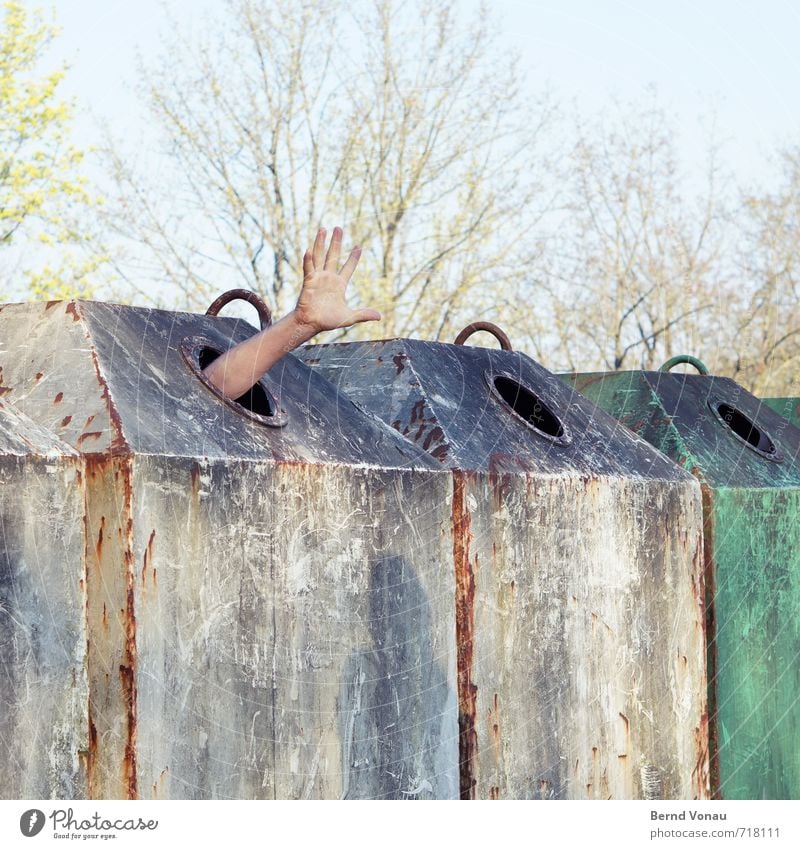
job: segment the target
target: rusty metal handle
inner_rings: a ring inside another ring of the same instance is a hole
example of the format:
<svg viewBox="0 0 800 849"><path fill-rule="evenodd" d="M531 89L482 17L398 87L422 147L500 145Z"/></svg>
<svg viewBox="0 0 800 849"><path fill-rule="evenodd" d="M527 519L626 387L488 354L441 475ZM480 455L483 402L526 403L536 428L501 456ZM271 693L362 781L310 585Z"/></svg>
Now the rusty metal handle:
<svg viewBox="0 0 800 849"><path fill-rule="evenodd" d="M702 375L709 375L709 369L702 361L695 357L690 355L676 355L665 362L658 371L663 372L669 372L675 366L681 364L688 364L694 367Z"/></svg>
<svg viewBox="0 0 800 849"><path fill-rule="evenodd" d="M500 343L502 350L508 351L512 351L512 346L509 338L503 330L493 323L484 321L478 321L467 325L458 335L454 341L454 345L463 345L468 338L477 331L486 331L493 335Z"/></svg>
<svg viewBox="0 0 800 849"><path fill-rule="evenodd" d="M272 325L272 314L270 309L261 297L256 293L252 291L243 289L234 289L226 292L219 296L209 307L205 315L216 316L222 307L234 300L242 300L246 301L255 307L258 312L260 321L261 329L263 330Z"/></svg>

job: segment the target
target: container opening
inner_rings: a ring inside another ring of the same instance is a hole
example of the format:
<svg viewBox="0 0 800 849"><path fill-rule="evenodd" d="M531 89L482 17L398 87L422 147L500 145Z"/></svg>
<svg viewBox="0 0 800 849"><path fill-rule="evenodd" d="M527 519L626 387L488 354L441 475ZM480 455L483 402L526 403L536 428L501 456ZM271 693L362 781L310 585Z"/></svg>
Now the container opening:
<svg viewBox="0 0 800 849"><path fill-rule="evenodd" d="M260 381L249 390L234 400L238 404L247 410L260 416L271 417L275 415L275 408ZM222 354L210 347L202 347L198 355L199 366L202 371Z"/></svg>
<svg viewBox="0 0 800 849"><path fill-rule="evenodd" d="M206 377L203 370L220 356L223 351L210 340L202 335L183 338L178 347L182 358L193 375L214 395L241 416L271 428L282 428L289 422L288 414L280 405L280 398L270 392L269 384L266 378L262 378L249 390L234 400L223 393Z"/></svg>
<svg viewBox="0 0 800 849"><path fill-rule="evenodd" d="M771 439L762 431L746 416L740 411L728 404L720 403L717 407L717 412L722 421L738 436L755 449L765 454L775 454L775 446Z"/></svg>
<svg viewBox="0 0 800 849"><path fill-rule="evenodd" d="M559 420L541 400L525 387L508 377L500 375L494 378L494 386L500 396L514 412L535 429L552 438L562 438L565 433L564 428Z"/></svg>

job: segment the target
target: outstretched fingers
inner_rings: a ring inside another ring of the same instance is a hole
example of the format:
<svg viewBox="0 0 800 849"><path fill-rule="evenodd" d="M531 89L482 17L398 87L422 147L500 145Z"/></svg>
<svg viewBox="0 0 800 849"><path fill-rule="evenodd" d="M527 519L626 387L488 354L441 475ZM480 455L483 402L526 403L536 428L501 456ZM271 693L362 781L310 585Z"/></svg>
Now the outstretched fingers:
<svg viewBox="0 0 800 849"><path fill-rule="evenodd" d="M339 273L343 280L347 283L352 275L359 261L361 254L361 246L355 246L351 251L344 265Z"/></svg>
<svg viewBox="0 0 800 849"><path fill-rule="evenodd" d="M341 250L342 237L343 233L341 227L334 227L329 249L325 259L324 270L336 272Z"/></svg>
<svg viewBox="0 0 800 849"><path fill-rule="evenodd" d="M314 270L322 270L324 258L326 232L324 228L321 228L317 234L313 247L312 255Z"/></svg>

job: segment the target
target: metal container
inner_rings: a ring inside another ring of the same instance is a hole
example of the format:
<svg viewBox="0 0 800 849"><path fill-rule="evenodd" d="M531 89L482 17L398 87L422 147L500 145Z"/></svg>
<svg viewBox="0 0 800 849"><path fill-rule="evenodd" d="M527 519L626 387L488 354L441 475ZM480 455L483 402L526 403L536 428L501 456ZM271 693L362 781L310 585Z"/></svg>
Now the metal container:
<svg viewBox="0 0 800 849"><path fill-rule="evenodd" d="M458 666L462 798L705 798L708 788L700 490L690 476L530 359L518 353L404 339L307 347L298 353L364 410L389 424L451 471L455 485L452 503L457 600Z"/></svg>
<svg viewBox="0 0 800 849"><path fill-rule="evenodd" d="M0 313L5 398L41 428L78 451L84 470L79 488L53 479L54 495L81 509L67 532L83 544L66 552L43 533L38 540L47 570L74 575L74 598L63 595L64 615L84 631L89 704L80 717L87 740L87 795L96 798L450 798L459 795L451 477L423 452L362 412L293 356L287 354L240 404L222 398L200 377L203 364L254 330L239 320L81 301L5 306ZM15 519L15 531L52 524L56 504L26 485L29 525ZM2 738L2 760L9 761L8 738ZM77 592L83 574L85 601Z"/></svg>
<svg viewBox="0 0 800 849"><path fill-rule="evenodd" d="M800 427L800 398L796 397L782 397L778 398L763 398L762 402L774 410L781 416L787 420L795 427Z"/></svg>
<svg viewBox="0 0 800 849"><path fill-rule="evenodd" d="M730 379L708 375L706 367L692 358L676 357L659 372L626 372L564 375L566 380L694 475L702 485L704 510L713 793L728 799L794 799L800 797L800 627L800 461L800 431ZM671 373L667 370L681 361L698 365L701 375Z"/></svg>
<svg viewBox="0 0 800 849"><path fill-rule="evenodd" d="M81 489L82 463L78 453L7 404L0 402L0 742L0 798L84 797L86 793L88 744L87 710L88 692L86 673L85 581L82 566L84 547L82 528L83 500ZM0 392L6 397L10 391L0 372Z"/></svg>

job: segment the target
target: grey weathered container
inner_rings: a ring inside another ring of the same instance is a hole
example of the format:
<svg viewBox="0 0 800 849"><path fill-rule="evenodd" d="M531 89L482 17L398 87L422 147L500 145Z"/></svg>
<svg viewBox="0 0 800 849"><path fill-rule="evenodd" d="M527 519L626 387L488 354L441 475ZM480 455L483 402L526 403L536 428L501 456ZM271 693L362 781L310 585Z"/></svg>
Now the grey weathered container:
<svg viewBox="0 0 800 849"><path fill-rule="evenodd" d="M0 402L0 744L0 798L83 797L86 792L88 750L85 607L82 518L84 505L81 491L82 463L78 453L11 407ZM8 386L1 385L0 393L7 394Z"/></svg>
<svg viewBox="0 0 800 849"><path fill-rule="evenodd" d="M256 422L211 393L192 370L204 348L221 350L253 333L247 324L227 319L78 301L5 306L0 314L6 396L22 412L83 455L83 509L75 534L85 533L84 560L61 564L59 550L41 545L51 570L85 571L88 702L87 794L93 797L207 798L212 797L457 797L457 722L450 479L424 454L358 410L290 354L262 382L273 395L271 414ZM41 502L37 519L48 522L48 507Z"/></svg>
<svg viewBox="0 0 800 849"><path fill-rule="evenodd" d="M709 791L705 682L701 502L697 482L524 354L400 339L377 342L307 346L298 353L363 408L394 427L452 471L459 654L461 792L463 798L704 798Z"/></svg>

